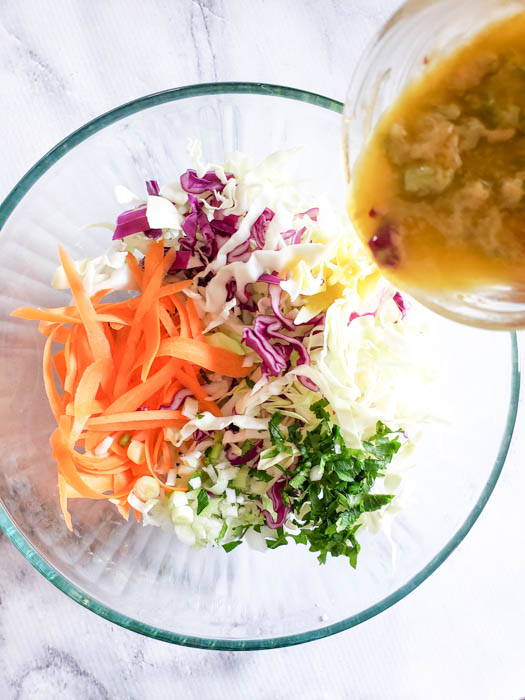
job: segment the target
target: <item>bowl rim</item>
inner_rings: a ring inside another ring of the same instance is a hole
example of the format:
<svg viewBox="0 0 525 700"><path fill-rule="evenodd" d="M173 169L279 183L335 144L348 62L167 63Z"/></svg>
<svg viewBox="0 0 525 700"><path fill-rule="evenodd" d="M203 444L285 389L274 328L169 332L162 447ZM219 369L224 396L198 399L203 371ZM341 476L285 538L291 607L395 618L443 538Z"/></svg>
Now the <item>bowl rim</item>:
<svg viewBox="0 0 525 700"><path fill-rule="evenodd" d="M0 528L33 567L55 586L79 604L115 624L146 636L180 645L202 649L243 651L269 649L290 646L323 638L351 628L377 615L398 602L423 582L444 562L470 531L490 497L504 465L512 439L517 415L520 387L519 353L516 333L512 332L510 336L511 353L510 396L505 428L496 459L488 479L471 511L453 536L425 567L399 588L380 601L362 611L335 623L309 631L269 638L239 640L220 638L204 638L176 633L149 625L124 615L88 596L58 571L34 548L16 526L0 501ZM164 90L137 98L100 115L74 131L56 145L33 165L11 190L0 206L0 231L20 201L41 176L73 148L97 132L130 115L155 106L187 98L226 94L247 94L296 100L341 114L345 106L341 102L315 93L284 86L255 82L215 82L196 84Z"/></svg>

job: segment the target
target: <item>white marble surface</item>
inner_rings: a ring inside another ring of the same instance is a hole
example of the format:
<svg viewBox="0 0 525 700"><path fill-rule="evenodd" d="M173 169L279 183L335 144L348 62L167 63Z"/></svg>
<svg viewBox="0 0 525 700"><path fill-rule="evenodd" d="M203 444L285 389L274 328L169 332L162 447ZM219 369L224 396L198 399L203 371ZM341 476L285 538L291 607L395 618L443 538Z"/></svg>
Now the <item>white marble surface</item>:
<svg viewBox="0 0 525 700"><path fill-rule="evenodd" d="M393 608L353 630L301 647L253 653L209 652L180 648L147 639L112 625L81 608L44 580L2 535L0 542L0 699L65 698L93 700L148 697L281 699L440 700L444 698L517 700L525 695L525 598L522 587L525 576L525 435L518 435L491 501L468 537L444 565L414 593ZM0 0L0 82L3 98L1 121L3 140L0 196L4 196L30 165L58 140L99 113L140 95L179 85L216 80L245 80L275 82L311 90L342 99L350 69L370 35L397 5L395 0L16 0ZM525 418L521 409L517 431Z"/></svg>

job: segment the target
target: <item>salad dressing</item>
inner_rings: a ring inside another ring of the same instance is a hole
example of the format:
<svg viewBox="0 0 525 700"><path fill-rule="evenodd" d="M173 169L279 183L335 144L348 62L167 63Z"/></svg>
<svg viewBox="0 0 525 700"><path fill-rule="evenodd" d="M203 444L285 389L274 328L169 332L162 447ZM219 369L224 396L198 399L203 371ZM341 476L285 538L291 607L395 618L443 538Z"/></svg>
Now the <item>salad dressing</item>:
<svg viewBox="0 0 525 700"><path fill-rule="evenodd" d="M447 58L430 64L419 80L407 88L394 105L381 119L355 168L349 202L349 210L359 236L369 247L380 268L393 282L410 289L462 291L488 285L515 285L525 282L525 12L491 25Z"/></svg>

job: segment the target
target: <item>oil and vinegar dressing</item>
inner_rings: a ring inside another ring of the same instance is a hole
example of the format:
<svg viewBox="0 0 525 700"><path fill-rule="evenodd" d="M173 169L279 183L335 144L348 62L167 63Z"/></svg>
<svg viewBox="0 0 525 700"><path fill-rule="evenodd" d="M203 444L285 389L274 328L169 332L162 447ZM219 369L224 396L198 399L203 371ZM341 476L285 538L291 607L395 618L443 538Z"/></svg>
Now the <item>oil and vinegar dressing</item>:
<svg viewBox="0 0 525 700"><path fill-rule="evenodd" d="M460 291L491 285L513 286L525 283L525 12L489 26L447 58L431 60L420 78L408 87L393 106L380 120L355 167L349 201L349 212L359 236L369 247L378 265L391 280L409 290Z"/></svg>

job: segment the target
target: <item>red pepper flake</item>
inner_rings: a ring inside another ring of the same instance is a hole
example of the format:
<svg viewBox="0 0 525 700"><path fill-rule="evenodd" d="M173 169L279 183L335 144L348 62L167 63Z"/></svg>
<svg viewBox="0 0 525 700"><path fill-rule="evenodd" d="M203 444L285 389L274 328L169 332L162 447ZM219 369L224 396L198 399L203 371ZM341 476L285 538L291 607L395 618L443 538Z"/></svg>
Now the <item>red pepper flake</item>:
<svg viewBox="0 0 525 700"><path fill-rule="evenodd" d="M426 65L429 63L429 60L427 56L424 56L423 60L423 64Z"/></svg>
<svg viewBox="0 0 525 700"><path fill-rule="evenodd" d="M374 218L377 216L377 211L372 207L369 211L368 213L369 217Z"/></svg>

